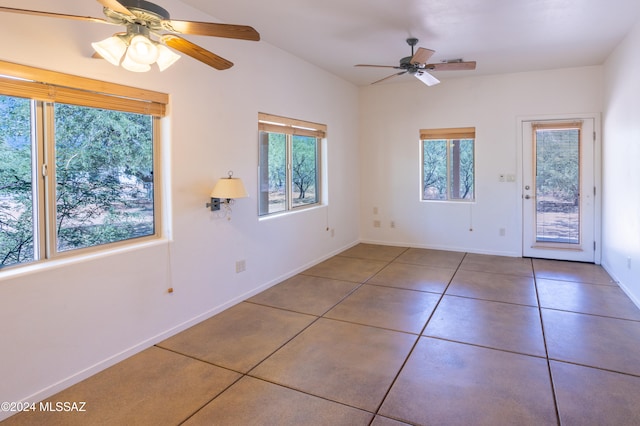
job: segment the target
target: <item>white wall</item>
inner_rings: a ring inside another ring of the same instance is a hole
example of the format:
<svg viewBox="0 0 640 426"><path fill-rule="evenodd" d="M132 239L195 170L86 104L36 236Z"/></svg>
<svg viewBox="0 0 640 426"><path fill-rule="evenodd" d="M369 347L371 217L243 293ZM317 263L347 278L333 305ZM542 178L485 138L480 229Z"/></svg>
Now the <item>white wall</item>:
<svg viewBox="0 0 640 426"><path fill-rule="evenodd" d="M635 27L609 58L605 64L605 90L604 94L605 114L603 118L604 137L603 152L603 265L640 307L640 101L640 80L637 75L640 64L640 21Z"/></svg>
<svg viewBox="0 0 640 426"><path fill-rule="evenodd" d="M120 28L83 22L2 13L0 17L1 60L30 65L168 93L171 97L170 114L165 121L165 176L168 180L167 230L171 239L88 257L37 265L26 269L0 272L0 378L0 401L36 400L47 396L99 370L233 304L357 242L359 194L351 189L359 187L358 154L358 88L265 43L198 37L186 37L235 63L232 69L219 72L185 56L165 73L135 74L91 58L90 42L105 38ZM327 159L329 205L290 215L257 221L257 113L261 111L328 124ZM211 187L230 170L243 179L251 198L236 201L230 222L205 209ZM30 1L29 8L86 16L102 16L97 2L53 1ZM162 3L178 19L208 20L205 16L175 0ZM246 272L235 274L235 261L246 260ZM2 5L23 8L24 3L16 0ZM333 238L327 227L336 230Z"/></svg>
<svg viewBox="0 0 640 426"><path fill-rule="evenodd" d="M518 166L518 117L555 114L596 113L602 110L602 68L597 66L580 68L444 80L440 85L429 87L407 76L406 83L373 85L360 91L361 165L361 234L364 241L399 245L514 256L521 256L521 191L519 182L499 182L499 174L514 175L520 181ZM419 128L476 127L476 203L421 202ZM381 220L381 228L373 228L373 220ZM505 229L505 236L498 235L501 228ZM373 207L378 207L378 215L373 214ZM395 228L390 227L391 220L395 222Z"/></svg>

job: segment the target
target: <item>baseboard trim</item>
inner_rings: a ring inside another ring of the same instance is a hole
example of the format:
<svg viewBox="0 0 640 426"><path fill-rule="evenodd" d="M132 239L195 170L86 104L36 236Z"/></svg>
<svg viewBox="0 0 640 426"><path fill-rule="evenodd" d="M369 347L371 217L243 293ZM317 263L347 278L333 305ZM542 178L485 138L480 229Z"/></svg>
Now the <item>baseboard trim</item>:
<svg viewBox="0 0 640 426"><path fill-rule="evenodd" d="M466 247L457 247L421 244L396 242L382 241L364 239L360 241L361 243L382 245L413 248L426 249L460 252L501 256L510 257L522 257L520 252L499 251L470 249Z"/></svg>
<svg viewBox="0 0 640 426"><path fill-rule="evenodd" d="M605 270L624 292L636 306L640 309L640 300L630 290L624 282L617 277L615 273L613 273L613 268L604 261L601 265Z"/></svg>

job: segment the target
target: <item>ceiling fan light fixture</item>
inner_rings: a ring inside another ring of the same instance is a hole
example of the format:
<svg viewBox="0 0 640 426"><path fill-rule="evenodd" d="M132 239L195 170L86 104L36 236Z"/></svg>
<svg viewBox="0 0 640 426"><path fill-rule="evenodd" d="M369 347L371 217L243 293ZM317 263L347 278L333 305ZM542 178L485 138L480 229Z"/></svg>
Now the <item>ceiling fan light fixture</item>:
<svg viewBox="0 0 640 426"><path fill-rule="evenodd" d="M161 44L157 44L158 53L157 64L161 72L165 70L182 57L177 54L167 47Z"/></svg>
<svg viewBox="0 0 640 426"><path fill-rule="evenodd" d="M220 70L231 68L233 63L181 37L182 34L188 34L244 40L260 41L260 34L253 28L246 25L237 25L207 22L172 20L167 10L147 0L97 0L103 7L104 19L92 17L0 6L0 15L5 12L38 16L45 16L121 26L126 26L126 32L117 34L104 40L91 43L96 52L92 57L105 59L110 63L116 66L122 65L126 69L138 72L148 71L162 54L158 66L162 71L175 62L180 56L159 47L161 43L208 66ZM159 41L151 38L151 34L160 37ZM136 38L131 46L132 38Z"/></svg>
<svg viewBox="0 0 640 426"><path fill-rule="evenodd" d="M93 42L92 46L96 52L113 65L118 66L122 57L127 49L127 43L120 37L115 35L98 42Z"/></svg>

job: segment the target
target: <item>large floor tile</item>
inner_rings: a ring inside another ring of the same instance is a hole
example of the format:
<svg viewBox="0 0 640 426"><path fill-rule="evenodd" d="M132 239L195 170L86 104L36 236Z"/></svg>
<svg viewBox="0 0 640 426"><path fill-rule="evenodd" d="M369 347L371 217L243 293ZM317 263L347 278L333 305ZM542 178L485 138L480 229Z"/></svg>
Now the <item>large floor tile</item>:
<svg viewBox="0 0 640 426"><path fill-rule="evenodd" d="M156 347L152 347L117 364L47 399L55 407L55 402L86 402L83 412L72 412L38 411L21 413L3 422L3 426L18 425L140 425L179 424L234 382L240 378L239 374Z"/></svg>
<svg viewBox="0 0 640 426"><path fill-rule="evenodd" d="M317 317L282 310L243 302L168 339L158 344L158 346L240 372L247 372L314 321Z"/></svg>
<svg viewBox="0 0 640 426"><path fill-rule="evenodd" d="M341 256L369 259L387 261L391 261L408 249L403 247L380 245L361 243L353 247L344 251L339 254Z"/></svg>
<svg viewBox="0 0 640 426"><path fill-rule="evenodd" d="M379 286L365 284L327 313L324 317L367 325L418 334L421 332L440 298L437 294Z"/></svg>
<svg viewBox="0 0 640 426"><path fill-rule="evenodd" d="M567 312L546 309L542 309L543 323L549 356L552 359L571 362L631 374L640 375L640 364L638 354L640 354L640 322Z"/></svg>
<svg viewBox="0 0 640 426"><path fill-rule="evenodd" d="M534 307L449 296L444 296L423 334L440 338L543 357L546 355L542 330L538 308Z"/></svg>
<svg viewBox="0 0 640 426"><path fill-rule="evenodd" d="M371 413L349 407L257 379L246 376L230 388L187 421L184 426L209 425L250 426L279 425L277 426L320 425L333 426L340 425L367 426L373 417Z"/></svg>
<svg viewBox="0 0 640 426"><path fill-rule="evenodd" d="M552 361L551 368L558 404L560 418L562 426L607 425L638 425L640 420L640 405L638 400L640 393L640 377L617 373L575 365Z"/></svg>
<svg viewBox="0 0 640 426"><path fill-rule="evenodd" d="M368 411L375 412L418 336L366 326L325 319L320 319L289 343L253 370L250 374L257 377L314 395Z"/></svg>
<svg viewBox="0 0 640 426"><path fill-rule="evenodd" d="M598 265L588 263L561 261L541 259L532 259L533 263L534 273L537 278L598 284L617 285L600 265Z"/></svg>
<svg viewBox="0 0 640 426"><path fill-rule="evenodd" d="M463 252L455 252L439 250L429 249L410 248L400 255L395 261L397 262L439 267L452 269L456 269L460 264L465 255Z"/></svg>
<svg viewBox="0 0 640 426"><path fill-rule="evenodd" d="M460 269L483 272L516 275L521 275L529 277L533 277L533 272L531 259L527 258L499 256L491 255L468 253L463 260L460 266Z"/></svg>
<svg viewBox="0 0 640 426"><path fill-rule="evenodd" d="M418 343L380 409L379 414L413 424L432 425L545 425L557 424L554 402L547 364L544 359L452 342L422 337Z"/></svg>
<svg viewBox="0 0 640 426"><path fill-rule="evenodd" d="M555 280L537 279L537 288L541 307L583 313L640 321L640 310L618 286L600 285Z"/></svg>
<svg viewBox="0 0 640 426"><path fill-rule="evenodd" d="M537 306L537 300L535 286L533 278L521 276L497 274L473 271L459 270L454 276L451 283L448 288L445 294L510 303Z"/></svg>
<svg viewBox="0 0 640 426"><path fill-rule="evenodd" d="M386 286L439 293L443 293L446 287L455 273L455 269L450 269L411 264L393 262L368 280L367 284L376 284Z"/></svg>
<svg viewBox="0 0 640 426"><path fill-rule="evenodd" d="M352 282L305 275L296 275L247 300L250 302L320 316L334 306L356 288L360 284Z"/></svg>
<svg viewBox="0 0 640 426"><path fill-rule="evenodd" d="M334 279L362 283L381 270L389 262L378 260L354 258L342 256L335 256L302 272L302 274L307 275L316 276Z"/></svg>

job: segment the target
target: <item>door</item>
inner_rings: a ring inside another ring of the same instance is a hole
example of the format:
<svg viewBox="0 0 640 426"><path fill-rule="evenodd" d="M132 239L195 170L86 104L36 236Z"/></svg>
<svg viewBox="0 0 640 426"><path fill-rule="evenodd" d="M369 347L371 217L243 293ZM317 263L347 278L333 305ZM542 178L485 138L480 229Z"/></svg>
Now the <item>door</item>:
<svg viewBox="0 0 640 426"><path fill-rule="evenodd" d="M595 166L595 118L581 118L583 119L522 121L523 187L522 191L523 233L523 256L541 258L590 262L595 262L596 245Z"/></svg>

